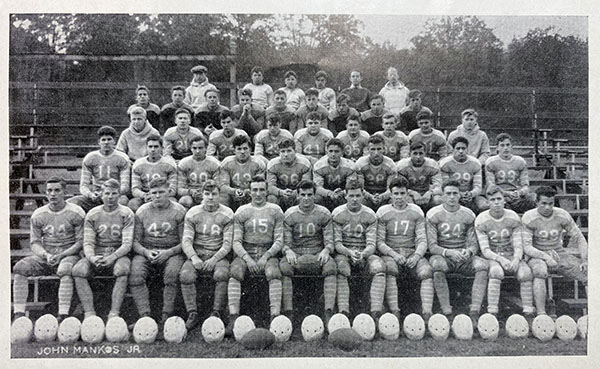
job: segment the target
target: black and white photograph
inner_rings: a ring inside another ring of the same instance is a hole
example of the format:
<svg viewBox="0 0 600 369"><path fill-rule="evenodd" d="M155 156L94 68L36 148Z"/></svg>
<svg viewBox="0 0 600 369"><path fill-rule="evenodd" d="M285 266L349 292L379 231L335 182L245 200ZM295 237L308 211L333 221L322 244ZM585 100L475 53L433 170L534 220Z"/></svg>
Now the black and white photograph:
<svg viewBox="0 0 600 369"><path fill-rule="evenodd" d="M491 366L537 367L553 362L589 368L597 350L588 342L588 311L595 312L593 287L588 300L588 279L598 267L593 251L588 269L588 240L593 240L590 153L594 151L590 91L598 77L589 37L599 27L591 8L552 8L526 12L426 6L416 13L378 1L368 6L290 6L201 6L137 8L16 8L5 12L5 106L8 183L5 194L5 283L6 363L21 367L57 366L61 359L95 359L67 365L106 365L102 359L178 359L186 365L245 365L273 366L282 357L326 367L378 365L363 359L386 360L384 365ZM134 365L132 361L112 360L117 367ZM593 318L589 325L590 337L595 337Z"/></svg>

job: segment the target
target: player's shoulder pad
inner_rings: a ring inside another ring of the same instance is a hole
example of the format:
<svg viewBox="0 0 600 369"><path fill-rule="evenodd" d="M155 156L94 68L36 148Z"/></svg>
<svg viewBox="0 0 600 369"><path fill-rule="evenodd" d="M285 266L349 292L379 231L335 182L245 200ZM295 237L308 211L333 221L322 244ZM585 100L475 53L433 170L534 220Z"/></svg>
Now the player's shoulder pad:
<svg viewBox="0 0 600 369"><path fill-rule="evenodd" d="M556 206L554 206L553 211L556 216L563 218L571 219L572 218L570 214L566 210Z"/></svg>
<svg viewBox="0 0 600 369"><path fill-rule="evenodd" d="M66 211L69 211L74 213L81 217L81 218L85 218L85 211L78 205L71 203L67 202L65 208Z"/></svg>
<svg viewBox="0 0 600 369"><path fill-rule="evenodd" d="M368 132L364 130L360 130L359 133L359 137L361 137L368 140L370 137L370 136Z"/></svg>
<svg viewBox="0 0 600 369"><path fill-rule="evenodd" d="M332 212L332 217L334 218L336 217L347 210L347 205L345 204L343 204L335 208Z"/></svg>
<svg viewBox="0 0 600 369"><path fill-rule="evenodd" d="M142 204L137 210L136 213L137 216L141 216L144 213L148 212L151 207L152 203L150 202Z"/></svg>
<svg viewBox="0 0 600 369"><path fill-rule="evenodd" d="M99 151L100 150L93 150L95 151L88 152L83 159L82 163L85 165L86 162L91 160L96 157L100 157L101 155ZM113 150L116 152L119 150Z"/></svg>
<svg viewBox="0 0 600 369"><path fill-rule="evenodd" d="M470 209L466 207L461 205L459 209L459 211L460 211L466 214L474 220L475 220L476 217L474 212Z"/></svg>
<svg viewBox="0 0 600 369"><path fill-rule="evenodd" d="M410 158L403 158L396 163L396 166L397 170L402 170L400 169L406 168L410 166L411 162Z"/></svg>
<svg viewBox="0 0 600 369"><path fill-rule="evenodd" d="M343 167L349 168L356 171L355 162L349 159L342 157L340 159L340 166ZM327 156L324 156L324 158L327 158Z"/></svg>
<svg viewBox="0 0 600 369"><path fill-rule="evenodd" d="M276 204L268 202L267 202L265 206L268 208L273 209L282 214L283 214L283 212L280 206Z"/></svg>
<svg viewBox="0 0 600 369"><path fill-rule="evenodd" d="M407 112L408 111L410 111L410 107L407 105L402 108L401 109L399 113L399 114L403 114Z"/></svg>
<svg viewBox="0 0 600 369"><path fill-rule="evenodd" d="M354 164L357 170L360 170L366 166L368 166L370 162L369 160L369 156L361 156ZM384 158L388 158L386 157L384 156Z"/></svg>
<svg viewBox="0 0 600 369"><path fill-rule="evenodd" d="M250 203L246 204L241 205L236 211L235 210L234 216L238 216L252 206L252 204Z"/></svg>
<svg viewBox="0 0 600 369"><path fill-rule="evenodd" d="M436 161L434 159L430 158L425 158L424 164L422 165L432 167L439 170L440 168L440 167ZM408 158L409 160L411 159L409 158Z"/></svg>
<svg viewBox="0 0 600 369"><path fill-rule="evenodd" d="M281 163L281 158L278 156L268 161L267 166L267 170L269 170L273 167Z"/></svg>
<svg viewBox="0 0 600 369"><path fill-rule="evenodd" d="M525 224L527 224L533 221L541 216L537 210L537 208L533 208L525 212L522 217L522 222Z"/></svg>
<svg viewBox="0 0 600 369"><path fill-rule="evenodd" d="M491 164L497 161L501 160L499 155L493 155L495 156L491 156L486 160L485 165L487 167Z"/></svg>
<svg viewBox="0 0 600 369"><path fill-rule="evenodd" d="M209 141L210 141L214 140L223 136L223 129L212 132L209 136Z"/></svg>
<svg viewBox="0 0 600 369"><path fill-rule="evenodd" d="M306 158L306 156L297 154L296 157L296 162L299 163L300 163L306 166L310 169L312 166L312 165L309 159Z"/></svg>
<svg viewBox="0 0 600 369"><path fill-rule="evenodd" d="M255 138L255 143L257 143L262 139L268 135L268 129L262 129L256 134L254 140Z"/></svg>
<svg viewBox="0 0 600 369"><path fill-rule="evenodd" d="M443 132L440 131L434 128L432 131L432 134L436 136L440 137L446 141L446 137Z"/></svg>
<svg viewBox="0 0 600 369"><path fill-rule="evenodd" d="M415 212L418 214L422 217L424 217L425 216L423 211L418 205L411 203L409 203L407 207L407 209L411 209L409 210Z"/></svg>
<svg viewBox="0 0 600 369"><path fill-rule="evenodd" d="M285 211L284 215L286 218L294 214L300 212L299 207L300 206L296 205L289 208Z"/></svg>
<svg viewBox="0 0 600 369"><path fill-rule="evenodd" d="M360 113L360 119L363 120L371 118L373 115L372 111L370 109L365 111L364 111Z"/></svg>
<svg viewBox="0 0 600 369"><path fill-rule="evenodd" d="M428 219L430 219L434 217L438 214L443 212L444 211L443 204L439 204L441 205L437 205L432 208L427 212L426 217Z"/></svg>
<svg viewBox="0 0 600 369"><path fill-rule="evenodd" d="M492 218L490 214L490 210L488 209L478 214L475 219L475 225L477 226L488 221ZM507 213L505 213L505 216L507 216Z"/></svg>
<svg viewBox="0 0 600 369"><path fill-rule="evenodd" d="M514 211L509 209L505 209L505 215L504 213L505 218L510 219L512 219L520 222L521 219L520 218L518 214Z"/></svg>
<svg viewBox="0 0 600 369"><path fill-rule="evenodd" d="M446 165L454 160L453 156L451 155L441 158L438 162L438 166L440 167L440 169Z"/></svg>
<svg viewBox="0 0 600 369"><path fill-rule="evenodd" d="M216 157L212 156L206 156L205 159L205 161L207 161L213 164L218 167L221 163ZM192 157L193 156L189 156L190 159L193 160ZM233 157L234 159L234 156L230 156Z"/></svg>
<svg viewBox="0 0 600 369"><path fill-rule="evenodd" d="M267 165L265 164L264 160L260 158L253 155L251 155L248 161L251 162L253 162L259 166L263 171L266 170ZM229 157L236 158L233 155Z"/></svg>
<svg viewBox="0 0 600 369"><path fill-rule="evenodd" d="M220 164L221 167L225 166L234 161L235 161L235 156L231 155L232 156L228 156L223 159Z"/></svg>
<svg viewBox="0 0 600 369"><path fill-rule="evenodd" d="M176 133L177 126L172 126L174 127L169 127L165 132L163 136L163 138L167 138L165 137L172 135L175 131ZM190 128L192 128L191 126Z"/></svg>
<svg viewBox="0 0 600 369"><path fill-rule="evenodd" d="M303 136L307 134L307 129L305 128L303 128L299 130L294 134L294 139L298 139Z"/></svg>
<svg viewBox="0 0 600 369"><path fill-rule="evenodd" d="M217 211L230 218L233 218L234 214L233 210L230 208L222 204L220 204L219 208Z"/></svg>
<svg viewBox="0 0 600 369"><path fill-rule="evenodd" d="M31 217L36 217L46 213L48 213L50 212L49 205L47 204L34 210Z"/></svg>
<svg viewBox="0 0 600 369"><path fill-rule="evenodd" d="M294 136L288 131L290 130L284 129L282 128L280 131L280 135L286 138L293 139Z"/></svg>
<svg viewBox="0 0 600 369"><path fill-rule="evenodd" d="M176 163L175 159L170 156L162 156L159 161L163 162L171 166L176 167L177 167L177 163Z"/></svg>
<svg viewBox="0 0 600 369"><path fill-rule="evenodd" d="M379 208L376 213L377 218L380 218L384 216L388 213L393 210L393 208L391 204L387 204L380 207Z"/></svg>
<svg viewBox="0 0 600 369"><path fill-rule="evenodd" d="M323 156L323 157L319 159L315 162L313 166L313 170L318 170L329 165L327 160L327 156Z"/></svg>
<svg viewBox="0 0 600 369"><path fill-rule="evenodd" d="M349 136L349 135L347 130L342 130L344 131L339 132L336 137L338 139L343 139Z"/></svg>
<svg viewBox="0 0 600 369"><path fill-rule="evenodd" d="M420 128L416 128L418 129L415 129L410 132L409 133L408 138L411 139L418 134L422 132L421 131Z"/></svg>
<svg viewBox="0 0 600 369"><path fill-rule="evenodd" d="M86 215L86 218L90 218L103 211L103 205L98 205L89 210Z"/></svg>
<svg viewBox="0 0 600 369"><path fill-rule="evenodd" d="M130 160L128 156L128 155L123 152L118 150L114 150L112 155L113 155L117 156L126 161L127 161L129 164Z"/></svg>
<svg viewBox="0 0 600 369"><path fill-rule="evenodd" d="M522 156L516 155L513 154L511 159L516 162L525 166L526 166L526 162L524 158Z"/></svg>
<svg viewBox="0 0 600 369"><path fill-rule="evenodd" d="M175 210L184 214L187 212L187 208L180 204L176 201L172 200L170 200L171 204L174 208Z"/></svg>
<svg viewBox="0 0 600 369"><path fill-rule="evenodd" d="M333 138L333 134L329 129L325 128L321 128L320 131L323 135L330 139Z"/></svg>
<svg viewBox="0 0 600 369"><path fill-rule="evenodd" d="M195 127L191 126L189 128L190 132L196 135L197 136L204 136L204 135L201 130Z"/></svg>
<svg viewBox="0 0 600 369"><path fill-rule="evenodd" d="M387 156L383 156L383 160L382 164L389 167L394 168L395 168L396 164L391 158Z"/></svg>
<svg viewBox="0 0 600 369"><path fill-rule="evenodd" d="M140 166L148 163L147 156L145 156L138 159L136 159L133 165L132 169L135 169Z"/></svg>
<svg viewBox="0 0 600 369"><path fill-rule="evenodd" d="M480 167L481 165L478 159L475 157L471 155L467 155L467 162L473 163Z"/></svg>
<svg viewBox="0 0 600 369"><path fill-rule="evenodd" d="M326 215L329 217L331 217L331 212L325 207L321 205L317 204L315 204L315 212L318 212Z"/></svg>
<svg viewBox="0 0 600 369"><path fill-rule="evenodd" d="M130 216L134 216L134 212L128 206L119 204L118 207L118 211L123 215Z"/></svg>

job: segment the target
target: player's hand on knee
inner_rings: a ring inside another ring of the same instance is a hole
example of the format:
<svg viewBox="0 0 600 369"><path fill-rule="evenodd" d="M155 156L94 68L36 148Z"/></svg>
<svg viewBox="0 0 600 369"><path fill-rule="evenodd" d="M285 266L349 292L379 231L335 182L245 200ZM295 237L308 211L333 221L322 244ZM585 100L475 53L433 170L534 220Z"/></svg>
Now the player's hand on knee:
<svg viewBox="0 0 600 369"><path fill-rule="evenodd" d="M405 265L407 260L404 256L397 253L396 253L392 255L392 257L396 263L397 264L400 266L401 266Z"/></svg>
<svg viewBox="0 0 600 369"><path fill-rule="evenodd" d="M517 272L519 266L520 260L515 258L511 260L510 265L509 271L513 273Z"/></svg>
<svg viewBox="0 0 600 369"><path fill-rule="evenodd" d="M157 255L152 262L152 263L157 264L161 264L165 262L170 258L171 254L168 250L159 250Z"/></svg>
<svg viewBox="0 0 600 369"><path fill-rule="evenodd" d="M511 265L511 261L506 258L502 256L499 256L499 257L497 260L504 270L509 271L510 271Z"/></svg>
<svg viewBox="0 0 600 369"><path fill-rule="evenodd" d="M103 257L98 255L94 255L89 259L92 264L97 267L100 266L99 261L104 258Z"/></svg>
<svg viewBox="0 0 600 369"><path fill-rule="evenodd" d="M292 250L290 249L286 251L286 259L289 264L296 265L297 263L297 256L295 252Z"/></svg>
<svg viewBox="0 0 600 369"><path fill-rule="evenodd" d="M558 266L558 262L553 258L552 257L548 257L546 260L546 263L548 267L553 268Z"/></svg>
<svg viewBox="0 0 600 369"><path fill-rule="evenodd" d="M201 267L201 270L206 272L209 271L213 271L216 265L217 261L214 257L212 257L205 261Z"/></svg>
<svg viewBox="0 0 600 369"><path fill-rule="evenodd" d="M99 260L99 265L104 267L113 266L117 259L117 256L113 254L103 257Z"/></svg>
<svg viewBox="0 0 600 369"><path fill-rule="evenodd" d="M247 264L248 268L252 274L257 274L261 271L260 270L257 263L253 260L251 259L247 261Z"/></svg>
<svg viewBox="0 0 600 369"><path fill-rule="evenodd" d="M264 270L267 263L268 259L266 255L264 255L258 260L257 265L259 272L265 271Z"/></svg>
<svg viewBox="0 0 600 369"><path fill-rule="evenodd" d="M144 252L144 256L149 260L150 260L152 263L157 256L158 254L158 251L154 250L147 250L147 248Z"/></svg>
<svg viewBox="0 0 600 369"><path fill-rule="evenodd" d="M330 257L329 251L327 249L323 249L318 255L318 261L319 261L321 266L327 263Z"/></svg>
<svg viewBox="0 0 600 369"><path fill-rule="evenodd" d="M421 257L419 254L415 253L414 252L411 256L406 259L406 261L405 265L409 268L414 268L417 264Z"/></svg>
<svg viewBox="0 0 600 369"><path fill-rule="evenodd" d="M581 272L587 272L588 268L588 263L587 261L583 261L580 265L579 267Z"/></svg>
<svg viewBox="0 0 600 369"><path fill-rule="evenodd" d="M197 255L194 255L191 259L192 264L196 270L202 270L204 263L201 258Z"/></svg>
<svg viewBox="0 0 600 369"><path fill-rule="evenodd" d="M451 260L455 262L461 262L462 260L462 255L459 251L455 250L449 250L446 252L446 256Z"/></svg>
<svg viewBox="0 0 600 369"><path fill-rule="evenodd" d="M351 256L351 260L353 263L357 263L361 260L362 256L362 253L359 251L351 251L350 258Z"/></svg>

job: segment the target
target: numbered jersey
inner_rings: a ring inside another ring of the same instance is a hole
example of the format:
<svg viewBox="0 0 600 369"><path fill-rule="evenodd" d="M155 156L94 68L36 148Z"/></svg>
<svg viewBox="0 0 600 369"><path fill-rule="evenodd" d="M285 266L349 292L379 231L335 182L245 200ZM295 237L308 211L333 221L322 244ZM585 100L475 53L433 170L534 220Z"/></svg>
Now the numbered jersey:
<svg viewBox="0 0 600 369"><path fill-rule="evenodd" d="M147 203L141 206L137 211L135 215L135 224L134 239L143 246L149 249L166 249L174 247L180 243L182 237L184 221L186 210L182 205L171 200L165 209L159 209L151 203Z"/></svg>
<svg viewBox="0 0 600 369"><path fill-rule="evenodd" d="M310 134L306 128L302 128L294 134L294 139L296 143L296 152L319 159L325 155L326 149L326 144L333 136L329 130L321 128L318 134L314 135Z"/></svg>
<svg viewBox="0 0 600 369"><path fill-rule="evenodd" d="M340 243L348 249L359 250L363 250L367 248L375 250L376 244L377 220L375 212L366 206L362 206L358 212L351 212L347 207L347 203L336 208L332 213L334 233L334 240L336 244Z"/></svg>
<svg viewBox="0 0 600 369"><path fill-rule="evenodd" d="M503 217L497 219L491 216L490 210L486 210L478 215L475 221L475 228L481 251L489 247L493 252L510 259L513 256L515 248L522 248L522 223L516 212L505 208Z"/></svg>
<svg viewBox="0 0 600 369"><path fill-rule="evenodd" d="M174 160L169 157L161 157L157 162L150 162L146 156L135 161L132 171L132 191L138 189L144 192L149 192L149 184L152 179L159 178L163 178L167 180L169 184L169 190L175 195L177 188L177 167Z"/></svg>
<svg viewBox="0 0 600 369"><path fill-rule="evenodd" d="M284 214L279 206L271 203L266 203L261 207L257 207L251 204L247 204L240 207L236 212L234 216L234 243L240 245L244 243L257 244L272 244L277 240L281 249L283 238L283 218Z"/></svg>
<svg viewBox="0 0 600 369"><path fill-rule="evenodd" d="M121 185L121 193L129 192L130 188L130 161L127 155L120 151L115 150L110 154L105 156L98 151L94 151L87 154L83 160L80 185L80 192L85 195L90 192L94 192L100 190L102 184L109 179L115 179L119 181Z"/></svg>
<svg viewBox="0 0 600 369"><path fill-rule="evenodd" d="M293 139L292 134L287 130L281 129L279 134L274 137L270 135L268 129L264 129L259 132L254 138L255 142L255 147L254 154L263 156L270 160L279 156L279 143L285 139Z"/></svg>
<svg viewBox="0 0 600 369"><path fill-rule="evenodd" d="M253 176L257 174L264 174L265 170L265 164L262 160L253 156L250 156L249 160L244 163L241 163L236 160L235 156L231 156L224 159L220 167L220 177L221 185L227 185L233 188L240 189L250 189L250 182Z"/></svg>
<svg viewBox="0 0 600 369"><path fill-rule="evenodd" d="M281 158L277 157L269 161L267 165L267 180L269 187L275 187L281 189L290 189L295 190L299 182L303 179L311 179L311 165L309 160L304 157L298 155L293 163L289 165L281 162Z"/></svg>
<svg viewBox="0 0 600 369"><path fill-rule="evenodd" d="M218 160L212 156L208 156L204 159L200 161L195 160L191 155L181 160L178 165L178 191L180 196L187 194L187 190L192 189L200 189L204 183L209 179L217 179L220 164Z"/></svg>
<svg viewBox="0 0 600 369"><path fill-rule="evenodd" d="M194 138L203 136L202 132L198 128L190 127L188 131L184 133L180 132L176 126L168 128L163 137L164 155L171 155L174 159L178 160L188 156L192 155L191 148L191 140Z"/></svg>
<svg viewBox="0 0 600 369"><path fill-rule="evenodd" d="M344 157L356 161L361 157L367 154L366 149L368 145L369 135L366 131L360 130L357 136L353 138L349 134L346 129L338 134L336 138L340 139L344 145Z"/></svg>
<svg viewBox="0 0 600 369"><path fill-rule="evenodd" d="M317 254L326 247L333 251L333 228L331 214L325 207L316 204L310 212L303 212L299 206L294 206L286 211L284 219L284 245L289 247L297 253L302 255L307 254Z"/></svg>
<svg viewBox="0 0 600 369"><path fill-rule="evenodd" d="M417 248L426 251L427 247L427 243L424 213L416 204L409 204L403 209L398 209L389 204L380 207L376 214L377 218L377 246L380 251L385 250L385 245L395 251L408 248L413 249Z"/></svg>
<svg viewBox="0 0 600 369"><path fill-rule="evenodd" d="M419 194L423 194L428 191L431 190L435 192L441 192L442 176L438 164L432 159L426 157L422 166L418 167L413 166L410 157L399 161L396 168L398 174L404 176L409 182L409 189L418 192Z"/></svg>
<svg viewBox="0 0 600 369"><path fill-rule="evenodd" d="M456 211L452 212L445 209L443 204L434 207L427 212L427 238L431 248L431 244L434 243L443 248L455 249L458 248L466 248L470 242L475 241L474 228L475 214L469 209L462 206Z"/></svg>
<svg viewBox="0 0 600 369"><path fill-rule="evenodd" d="M486 176L486 180L489 185L495 184L506 190L517 190L524 186L528 186L529 184L527 165L524 159L520 156L514 155L508 160L504 160L498 155L490 157L485 163Z"/></svg>
<svg viewBox="0 0 600 369"><path fill-rule="evenodd" d="M383 138L384 142L384 155L396 162L403 158L408 156L409 150L409 141L407 136L403 132L399 131L395 131L395 134L391 137L386 136L383 131L379 131L374 134Z"/></svg>
<svg viewBox="0 0 600 369"><path fill-rule="evenodd" d="M191 208L187 213L184 222L183 243L182 241L183 250L189 258L191 249L201 249L216 253L222 247L229 251L232 247L233 233L233 211L229 208L223 205L219 205L219 208L214 211L208 211L203 208L203 204Z"/></svg>
<svg viewBox="0 0 600 369"><path fill-rule="evenodd" d="M481 164L475 157L468 155L466 161L462 162L458 162L452 155L441 159L439 162L440 169L442 176L442 182L446 183L452 180L458 181L460 185L459 187L459 191L464 192L469 191L473 191L475 196L480 195L482 188Z"/></svg>
<svg viewBox="0 0 600 369"><path fill-rule="evenodd" d="M338 188L344 189L347 178L356 173L355 163L345 158L341 158L337 167L332 167L328 162L328 157L323 157L316 162L313 167L313 176L315 185L332 191Z"/></svg>
<svg viewBox="0 0 600 369"><path fill-rule="evenodd" d="M388 179L392 177L396 174L396 164L388 157L384 155L382 163L376 166L371 163L369 156L364 156L357 161L355 165L358 174L363 176L364 180L364 189L371 194L380 194L386 192L387 189Z"/></svg>
<svg viewBox="0 0 600 369"><path fill-rule="evenodd" d="M246 132L239 129L235 129L234 133L230 137L226 137L221 129L210 134L209 140L209 145L207 151L207 156L215 156L220 162L226 157L234 155L233 141L235 137L242 136L249 138Z"/></svg>
<svg viewBox="0 0 600 369"><path fill-rule="evenodd" d="M567 232L571 239L570 243L576 243L579 250L583 249L587 250L587 244L584 237L569 213L561 208L554 207L551 217L545 217L540 214L537 209L532 209L524 213L522 220L524 226L523 231L523 237L524 245L532 244L536 248L544 251L551 250L560 250L563 246L563 231Z"/></svg>
<svg viewBox="0 0 600 369"><path fill-rule="evenodd" d="M59 211L55 212L50 209L49 205L42 206L34 211L31 217L31 235L30 244L36 243L42 245L46 251L55 254L65 249L71 247L75 242L83 240L83 226L85 214L82 208L74 204L66 203L65 207Z"/></svg>
<svg viewBox="0 0 600 369"><path fill-rule="evenodd" d="M283 109L278 108L274 106L267 108L265 115L267 120L274 116L278 116L281 123L281 128L288 130L290 129L290 123L296 120L295 110L286 105Z"/></svg>
<svg viewBox="0 0 600 369"><path fill-rule="evenodd" d="M431 133L427 134L422 133L420 128L410 132L408 138L411 143L417 142L421 142L425 144L426 149L425 153L427 157L437 161L442 157L446 156L446 139L444 135L441 131L434 129Z"/></svg>
<svg viewBox="0 0 600 369"><path fill-rule="evenodd" d="M130 249L133 241L134 225L134 220L135 216L132 210L127 207L119 204L116 209L110 212L105 211L103 204L90 210L85 218L84 229L84 239L83 246L86 256L91 255L112 253L112 251L103 251L103 249L115 249L124 246Z"/></svg>

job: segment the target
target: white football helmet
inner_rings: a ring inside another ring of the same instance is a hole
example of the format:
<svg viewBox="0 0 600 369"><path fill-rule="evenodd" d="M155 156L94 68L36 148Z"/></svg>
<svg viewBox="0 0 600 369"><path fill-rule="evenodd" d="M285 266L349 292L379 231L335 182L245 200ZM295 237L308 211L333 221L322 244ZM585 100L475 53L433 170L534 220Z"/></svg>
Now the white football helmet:
<svg viewBox="0 0 600 369"><path fill-rule="evenodd" d="M376 331L376 327L375 322L371 316L365 313L361 313L354 318L352 325L352 329L356 332L365 340L369 341L373 339L375 335Z"/></svg>
<svg viewBox="0 0 600 369"><path fill-rule="evenodd" d="M270 330L275 336L277 342L284 342L288 341L292 333L293 328L290 319L283 315L279 315L273 319L270 325Z"/></svg>
<svg viewBox="0 0 600 369"><path fill-rule="evenodd" d="M329 334L333 333L335 330L343 328L351 328L350 322L348 318L345 314L339 313L335 313L330 319L328 323L327 328Z"/></svg>
<svg viewBox="0 0 600 369"><path fill-rule="evenodd" d="M574 339L577 335L577 324L574 319L566 315L558 317L555 323L556 329L556 335L560 340L565 341L570 341Z"/></svg>
<svg viewBox="0 0 600 369"><path fill-rule="evenodd" d="M533 335L540 340L544 342L549 341L553 338L556 330L555 322L547 315L538 315L534 320L531 327Z"/></svg>
<svg viewBox="0 0 600 369"><path fill-rule="evenodd" d="M587 338L588 328L588 315L584 315L577 320L578 334L580 338L585 339Z"/></svg>
<svg viewBox="0 0 600 369"><path fill-rule="evenodd" d="M403 331L406 337L412 340L421 340L424 336L426 331L424 319L420 315L412 313L405 317L403 324Z"/></svg>
<svg viewBox="0 0 600 369"><path fill-rule="evenodd" d="M82 341L90 344L102 342L104 338L105 326L103 321L100 317L96 316L91 316L83 320L81 327L81 337Z"/></svg>
<svg viewBox="0 0 600 369"><path fill-rule="evenodd" d="M129 333L128 329L127 324L123 318L117 316L109 319L106 324L105 331L105 336L108 342L126 342L129 338Z"/></svg>
<svg viewBox="0 0 600 369"><path fill-rule="evenodd" d="M393 314L389 313L385 313L379 318L378 327L381 337L387 340L394 340L398 339L400 331L400 326L398 318Z"/></svg>
<svg viewBox="0 0 600 369"><path fill-rule="evenodd" d="M225 327L223 321L217 317L211 316L204 321L201 327L201 332L204 340L208 343L218 343L222 341L224 337L225 333Z"/></svg>
<svg viewBox="0 0 600 369"><path fill-rule="evenodd" d="M493 315L489 313L485 313L479 317L477 327L478 332L481 337L485 340L494 340L498 338L500 327L497 318Z"/></svg>
<svg viewBox="0 0 600 369"><path fill-rule="evenodd" d="M256 328L255 324L249 316L245 315L240 315L235 321L233 329L235 340L239 342L245 334L252 330Z"/></svg>
<svg viewBox="0 0 600 369"><path fill-rule="evenodd" d="M57 318L50 314L45 314L36 320L34 328L34 334L37 341L42 342L47 342L56 340L58 329L58 323Z"/></svg>
<svg viewBox="0 0 600 369"><path fill-rule="evenodd" d="M164 325L163 331L163 335L164 339L167 343L180 343L184 341L187 335L187 329L185 325L185 321L181 317L177 316L172 316L167 319Z"/></svg>
<svg viewBox="0 0 600 369"><path fill-rule="evenodd" d="M509 337L513 339L524 338L528 336L529 332L529 325L526 318L519 314L513 314L508 318L506 322L505 329Z"/></svg>
<svg viewBox="0 0 600 369"><path fill-rule="evenodd" d="M58 329L58 338L59 342L64 343L74 343L80 339L81 327L81 322L75 317L68 317L61 322Z"/></svg>
<svg viewBox="0 0 600 369"><path fill-rule="evenodd" d="M452 326L452 331L454 335L457 339L464 340L471 340L473 336L473 325L472 321L470 317L464 314L459 314L453 319Z"/></svg>
<svg viewBox="0 0 600 369"><path fill-rule="evenodd" d="M324 324L322 320L316 315L309 315L304 319L302 323L301 328L303 339L307 342L319 340L323 337L324 333Z"/></svg>
<svg viewBox="0 0 600 369"><path fill-rule="evenodd" d="M134 339L136 343L153 343L157 337L158 331L158 326L155 320L150 317L141 317L136 323L134 327L133 332Z"/></svg>
<svg viewBox="0 0 600 369"><path fill-rule="evenodd" d="M33 336L33 324L31 320L26 316L22 316L14 321L11 326L11 343L21 343L30 342Z"/></svg>
<svg viewBox="0 0 600 369"><path fill-rule="evenodd" d="M428 324L428 330L433 338L436 340L445 340L448 338L450 331L450 325L447 317L442 314L435 314L430 317Z"/></svg>

